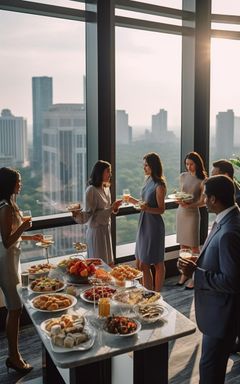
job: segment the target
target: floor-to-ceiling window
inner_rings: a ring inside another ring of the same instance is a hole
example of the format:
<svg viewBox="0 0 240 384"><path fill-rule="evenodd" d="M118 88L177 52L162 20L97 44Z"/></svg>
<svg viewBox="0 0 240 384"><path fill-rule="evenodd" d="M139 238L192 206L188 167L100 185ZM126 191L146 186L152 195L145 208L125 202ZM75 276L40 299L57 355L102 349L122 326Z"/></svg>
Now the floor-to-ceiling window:
<svg viewBox="0 0 240 384"><path fill-rule="evenodd" d="M240 56L239 52L240 46L239 26L240 20L240 7L238 1L218 1L212 0L212 11L213 17L212 28L211 51L211 84L210 117L211 136L210 145L210 169L213 162L221 158L229 159L239 155L240 151L240 108L239 104L240 94L240 80L239 76ZM240 172L236 168L236 173Z"/></svg>
<svg viewBox="0 0 240 384"><path fill-rule="evenodd" d="M178 186L178 179L180 168L180 143L181 121L181 36L126 28L116 28L116 142L117 196L121 197L123 189L128 188L133 196L140 198L141 188L144 182L143 164L142 159L147 152L155 152L159 154L163 164L164 172L167 181L168 193L173 192ZM117 243L121 244L135 241L138 218L138 215L130 215L117 218ZM175 211L167 211L164 216L167 234L175 233Z"/></svg>
<svg viewBox="0 0 240 384"><path fill-rule="evenodd" d="M44 16L1 10L0 15L0 50L1 54L0 73L1 94L0 103L0 166L4 166L17 168L21 172L23 183L22 191L18 199L18 203L21 209L30 209L33 216L51 215L67 212L66 208L69 203L77 201L83 203L86 180L86 109L85 86L86 81L85 54L85 23L78 20L70 20L63 18L50 17L62 8L47 7ZM80 239L82 230L74 225L70 230L54 230L54 245L51 249L52 254L59 254L72 248L72 243ZM36 251L35 245L25 244L27 250L41 256L41 251ZM68 1L51 2L47 4L73 6L74 2ZM76 4L77 8L84 9L84 4Z"/></svg>
<svg viewBox="0 0 240 384"><path fill-rule="evenodd" d="M1 96L0 155L1 165L18 167L22 172L24 187L18 204L23 208L31 208L33 216L51 214L60 218L70 201L83 201L88 164L87 157L89 148L94 158L98 156L96 143L102 140L104 127L96 124L98 112L96 102L85 105L90 94L101 94L97 88L98 69L94 62L106 51L97 50L98 45L91 46L93 56L86 54L85 31L85 21L96 25L96 15L88 11L86 20L84 1L38 1L34 4L30 1L23 1L17 12L10 5L1 10L0 39L1 60L0 65ZM143 182L142 157L145 153L153 150L161 155L169 193L178 188L178 176L181 168L180 151L184 142L189 150L194 149L194 140L189 138L189 133L194 131L193 105L186 103L185 91L188 80L194 91L194 69L188 74L187 63L194 68L194 9L182 12L182 1L167 1L153 0L125 2L121 0L114 2L115 14L113 19L115 27L115 66L114 70L116 103L114 107L116 135L116 195L121 196L123 188L128 188L134 196L139 197L141 186ZM221 26L221 19L214 14L239 15L239 8L236 1L212 1L212 6L213 16L211 50L211 118L210 162L217 156L229 156L222 152L216 155L216 120L220 127L223 117L234 126L227 139L233 137L233 153L238 153L238 131L240 111L237 103L239 92L237 70L239 63L237 52L239 46L238 25L231 18ZM117 245L135 241L138 214L117 218L116 235ZM77 226L69 227L69 233L64 229L59 236L69 238L65 249L69 249L75 238L68 234L76 231L76 236L84 240L84 228ZM175 211L166 211L165 218L167 234L175 233ZM187 130L180 130L180 125L186 126L185 114L191 108ZM185 49L182 37L186 40L191 39L192 50ZM102 157L110 149L101 145ZM214 29L227 30L223 36ZM187 101L196 97L193 91ZM66 244L61 238L56 244ZM91 86L92 79L96 84L96 88ZM110 90L103 87L103 94ZM96 29L94 39L98 42ZM182 105L184 101L185 105L184 114Z"/></svg>

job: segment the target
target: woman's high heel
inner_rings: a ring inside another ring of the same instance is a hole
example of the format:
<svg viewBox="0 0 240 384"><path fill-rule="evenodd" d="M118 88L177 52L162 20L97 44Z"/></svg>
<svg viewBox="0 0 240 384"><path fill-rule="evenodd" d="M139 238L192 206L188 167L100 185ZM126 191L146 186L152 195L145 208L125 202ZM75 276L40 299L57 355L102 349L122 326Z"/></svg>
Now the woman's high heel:
<svg viewBox="0 0 240 384"><path fill-rule="evenodd" d="M186 278L182 281L184 282L178 282L177 281L176 286L183 286L189 279L189 277L184 277Z"/></svg>
<svg viewBox="0 0 240 384"><path fill-rule="evenodd" d="M11 361L9 357L8 357L5 362L7 369L8 374L10 368L14 370L19 373L26 374L32 370L34 368L30 365L25 361L23 362L26 364L25 367L18 367L13 363Z"/></svg>

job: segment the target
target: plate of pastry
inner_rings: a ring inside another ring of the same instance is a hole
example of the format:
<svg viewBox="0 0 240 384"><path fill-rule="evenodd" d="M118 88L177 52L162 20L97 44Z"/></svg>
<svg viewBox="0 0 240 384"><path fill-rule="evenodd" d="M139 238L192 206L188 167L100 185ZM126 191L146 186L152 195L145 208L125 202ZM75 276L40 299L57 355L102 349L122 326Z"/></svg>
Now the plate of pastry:
<svg viewBox="0 0 240 384"><path fill-rule="evenodd" d="M143 275L142 271L139 270L129 265L125 264L121 265L120 265L113 268L110 273L114 278L120 281L129 280L140 279Z"/></svg>
<svg viewBox="0 0 240 384"><path fill-rule="evenodd" d="M47 335L49 337L52 350L57 353L61 353L77 351L84 351L90 349L93 345L95 340L96 332L85 320L84 316L74 315L76 314L66 314L58 318L54 318L46 320L41 323L40 327Z"/></svg>
<svg viewBox="0 0 240 384"><path fill-rule="evenodd" d="M60 325L60 328L68 331L69 332L71 331L73 326L78 326L80 331L82 330L86 322L86 320L84 316L76 314L77 313L67 314L69 313L59 316L61 317L56 317L44 320L41 324L40 326L41 330L47 334L49 336L52 334L56 334L59 327Z"/></svg>
<svg viewBox="0 0 240 384"><path fill-rule="evenodd" d="M72 307L77 303L77 299L73 296L68 294L52 293L48 293L50 294L42 294L30 300L30 305L33 309L44 312L57 312L62 311L68 309Z"/></svg>

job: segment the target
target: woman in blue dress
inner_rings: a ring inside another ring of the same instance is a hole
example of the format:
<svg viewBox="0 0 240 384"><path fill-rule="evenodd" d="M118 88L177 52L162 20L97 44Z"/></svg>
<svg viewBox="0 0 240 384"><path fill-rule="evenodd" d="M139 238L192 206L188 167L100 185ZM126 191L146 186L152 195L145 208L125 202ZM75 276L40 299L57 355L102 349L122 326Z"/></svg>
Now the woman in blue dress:
<svg viewBox="0 0 240 384"><path fill-rule="evenodd" d="M143 285L148 289L160 291L164 281L165 275L164 255L165 245L165 229L164 222L161 215L164 213L165 209L166 184L163 175L163 171L160 157L155 153L147 153L143 159L143 166L146 177L146 181L142 189L140 207L141 211L140 214L138 230L137 234L135 255L137 262L137 267L143 271ZM139 201L131 196L129 201L135 204ZM155 272L153 277L151 266L154 267Z"/></svg>

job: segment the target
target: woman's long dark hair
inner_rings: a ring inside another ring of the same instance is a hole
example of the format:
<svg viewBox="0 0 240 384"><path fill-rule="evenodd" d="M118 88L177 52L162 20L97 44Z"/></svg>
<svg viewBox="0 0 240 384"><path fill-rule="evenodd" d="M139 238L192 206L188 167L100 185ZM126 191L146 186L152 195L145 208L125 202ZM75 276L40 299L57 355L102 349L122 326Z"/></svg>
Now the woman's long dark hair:
<svg viewBox="0 0 240 384"><path fill-rule="evenodd" d="M203 160L200 155L196 152L189 152L186 156L184 160L185 168L186 166L186 161L187 159L191 160L195 163L196 167L196 175L199 179L204 180L206 177L207 179L207 173L204 165Z"/></svg>
<svg viewBox="0 0 240 384"><path fill-rule="evenodd" d="M1 168L0 169L0 200L6 200L10 206L12 206L15 210L19 210L13 196L15 191L15 189L19 176L19 172L11 168L3 167Z"/></svg>
<svg viewBox="0 0 240 384"><path fill-rule="evenodd" d="M90 185L92 185L96 187L100 187L102 184L103 180L103 176L104 170L111 167L111 165L109 162L101 160L100 160L96 162L93 168L89 179L87 184Z"/></svg>
<svg viewBox="0 0 240 384"><path fill-rule="evenodd" d="M151 176L154 181L155 182L159 182L165 186L166 188L166 184L165 179L163 175L163 169L160 157L159 156L157 153L152 152L147 154L143 157L143 160L145 160L150 168L151 168Z"/></svg>

